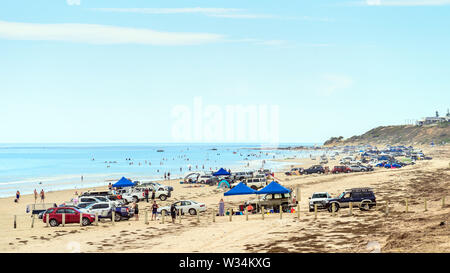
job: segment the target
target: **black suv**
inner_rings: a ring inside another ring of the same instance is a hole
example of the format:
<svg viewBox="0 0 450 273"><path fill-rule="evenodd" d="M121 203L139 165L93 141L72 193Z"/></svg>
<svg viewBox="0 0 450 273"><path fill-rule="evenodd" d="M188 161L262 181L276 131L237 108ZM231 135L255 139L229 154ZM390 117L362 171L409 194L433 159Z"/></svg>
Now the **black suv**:
<svg viewBox="0 0 450 273"><path fill-rule="evenodd" d="M304 170L305 175L306 174L310 174L314 173L323 174L325 172L324 168L320 165L315 165L309 168Z"/></svg>
<svg viewBox="0 0 450 273"><path fill-rule="evenodd" d="M368 210L376 205L376 198L374 194L372 189L368 188L353 188L355 189L350 189L343 192L339 197L335 198L331 198L324 201L324 206L329 210L327 211L332 212L332 204L335 203L335 211L337 211L341 208L348 208L350 203L352 203L353 207L359 207L360 210Z"/></svg>

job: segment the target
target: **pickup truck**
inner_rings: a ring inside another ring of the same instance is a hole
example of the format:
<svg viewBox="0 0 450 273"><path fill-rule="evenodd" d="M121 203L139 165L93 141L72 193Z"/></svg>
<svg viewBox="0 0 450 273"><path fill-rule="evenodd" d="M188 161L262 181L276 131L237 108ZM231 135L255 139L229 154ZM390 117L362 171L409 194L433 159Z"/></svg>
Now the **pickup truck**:
<svg viewBox="0 0 450 273"><path fill-rule="evenodd" d="M159 184L161 183L153 182L145 182L140 184L139 183L138 187L148 188L150 189L154 189L158 191L166 191L170 192L174 190L173 187L165 185Z"/></svg>
<svg viewBox="0 0 450 273"><path fill-rule="evenodd" d="M135 187L130 189L123 193L122 192L121 198L127 203L138 202L144 200L145 200L145 188L141 187ZM168 200L166 199L171 196L171 192L170 191L162 190L158 189L155 193L155 198L159 198L162 201ZM153 197L152 196L152 192L150 189L149 194L149 198Z"/></svg>

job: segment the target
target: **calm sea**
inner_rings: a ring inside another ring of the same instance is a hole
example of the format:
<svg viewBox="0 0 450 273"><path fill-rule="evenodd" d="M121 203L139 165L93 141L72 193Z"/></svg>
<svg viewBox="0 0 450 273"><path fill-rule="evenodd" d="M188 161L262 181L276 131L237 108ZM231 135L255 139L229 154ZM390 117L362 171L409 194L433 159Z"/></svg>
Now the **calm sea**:
<svg viewBox="0 0 450 273"><path fill-rule="evenodd" d="M266 160L265 168L270 168L275 171L280 170L288 164L270 161L274 159L299 158L307 157L315 152L309 151L255 150L251 148L261 148L261 145L253 144L0 144L0 197L13 196L18 189L23 194L30 194L35 189L49 191L100 186L119 180L123 176L137 181L158 180L162 179L165 172L171 172L171 178L181 178L190 170L216 170L221 167L234 170L246 170L262 168L262 160ZM293 143L280 145L277 147L298 146L310 146L315 145L310 143Z"/></svg>

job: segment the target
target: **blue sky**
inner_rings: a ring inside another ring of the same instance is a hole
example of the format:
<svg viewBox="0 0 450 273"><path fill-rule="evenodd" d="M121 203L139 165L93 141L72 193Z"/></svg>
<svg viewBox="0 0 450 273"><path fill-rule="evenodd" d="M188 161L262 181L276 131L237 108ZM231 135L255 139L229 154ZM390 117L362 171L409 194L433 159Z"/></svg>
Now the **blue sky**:
<svg viewBox="0 0 450 273"><path fill-rule="evenodd" d="M273 1L229 0L225 1L51 0L15 1L0 1L0 121L1 127L0 142L175 142L171 132L174 122L172 111L177 104L193 108L193 97L200 97L205 105L279 105L279 142L322 142L332 136L360 134L376 126L405 123L405 119L416 119L434 114L437 109L444 114L450 106L450 0L394 0L344 1L325 0L303 1Z"/></svg>

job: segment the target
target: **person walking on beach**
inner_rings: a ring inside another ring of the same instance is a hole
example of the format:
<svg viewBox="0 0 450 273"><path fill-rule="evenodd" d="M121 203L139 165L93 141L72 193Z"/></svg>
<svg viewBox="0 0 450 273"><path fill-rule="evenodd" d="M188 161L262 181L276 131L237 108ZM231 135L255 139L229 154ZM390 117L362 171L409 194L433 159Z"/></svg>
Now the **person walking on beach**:
<svg viewBox="0 0 450 273"><path fill-rule="evenodd" d="M153 221L154 218L156 221L157 211L157 210L159 207L156 202L157 201L153 201L152 208L151 206L152 210L152 216L151 220Z"/></svg>
<svg viewBox="0 0 450 273"><path fill-rule="evenodd" d="M176 208L174 204L172 204L170 208L170 211L173 225L175 223L176 215Z"/></svg>
<svg viewBox="0 0 450 273"><path fill-rule="evenodd" d="M164 175L164 180L167 180L167 176L165 172Z"/></svg>
<svg viewBox="0 0 450 273"><path fill-rule="evenodd" d="M224 206L224 202L222 198L219 203L219 216L224 216L224 211L225 207Z"/></svg>
<svg viewBox="0 0 450 273"><path fill-rule="evenodd" d="M113 190L112 189L112 184L110 183L109 182L108 187L109 191Z"/></svg>
<svg viewBox="0 0 450 273"><path fill-rule="evenodd" d="M20 198L20 193L18 190L16 193L16 197L15 202L18 203Z"/></svg>
<svg viewBox="0 0 450 273"><path fill-rule="evenodd" d="M136 222L137 221L139 221L139 211L138 204L135 202L133 202L133 208Z"/></svg>
<svg viewBox="0 0 450 273"><path fill-rule="evenodd" d="M37 202L38 194L35 188L34 190L34 194L35 204Z"/></svg>
<svg viewBox="0 0 450 273"><path fill-rule="evenodd" d="M45 193L43 189L42 188L40 194L41 198L41 202L44 203L45 199Z"/></svg>
<svg viewBox="0 0 450 273"><path fill-rule="evenodd" d="M167 177L168 175L168 180L170 180L170 172L168 172Z"/></svg>
<svg viewBox="0 0 450 273"><path fill-rule="evenodd" d="M155 196L155 189L153 189L152 192L152 199L154 202Z"/></svg>
<svg viewBox="0 0 450 273"><path fill-rule="evenodd" d="M147 187L144 192L145 192L145 196L147 204L149 201L149 190Z"/></svg>

